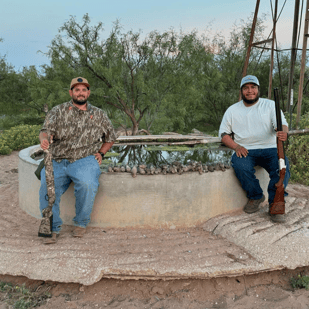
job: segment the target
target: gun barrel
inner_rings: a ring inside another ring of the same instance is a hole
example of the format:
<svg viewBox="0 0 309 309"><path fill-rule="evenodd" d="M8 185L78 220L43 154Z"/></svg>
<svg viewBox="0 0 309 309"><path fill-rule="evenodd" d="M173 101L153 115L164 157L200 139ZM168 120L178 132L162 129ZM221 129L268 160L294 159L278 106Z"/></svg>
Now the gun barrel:
<svg viewBox="0 0 309 309"><path fill-rule="evenodd" d="M282 122L281 115L280 104L279 97L278 88L275 88L274 91L274 95L276 111L277 127L277 131L282 131Z"/></svg>

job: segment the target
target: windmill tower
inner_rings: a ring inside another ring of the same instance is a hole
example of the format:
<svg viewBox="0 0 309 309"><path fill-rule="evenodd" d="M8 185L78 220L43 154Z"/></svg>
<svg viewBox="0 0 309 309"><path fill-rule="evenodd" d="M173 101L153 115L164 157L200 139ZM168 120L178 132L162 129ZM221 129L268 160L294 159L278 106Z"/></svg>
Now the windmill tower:
<svg viewBox="0 0 309 309"><path fill-rule="evenodd" d="M268 39L258 42L253 42L260 2L260 0L257 0L251 31L243 72L243 76L247 75L247 70L249 62L250 54L252 47L264 45L263 49L269 49L265 47L265 43L272 43L270 61L269 81L268 90L268 98L271 98L274 58L274 52L281 52L277 49L276 32L276 25L278 21L278 0L275 0L275 7L272 11L273 26L272 31L268 38ZM288 91L288 98L286 106L286 110L289 111L291 117L293 107L293 81L296 58L298 48L297 47L297 39L299 32L299 14L300 0L295 0L293 31L291 54L291 60ZM303 39L302 56L299 88L297 106L297 117L296 126L298 126L301 113L301 105L302 101L304 77L306 61L306 55L308 34L309 16L309 0L306 0L306 9L304 30Z"/></svg>

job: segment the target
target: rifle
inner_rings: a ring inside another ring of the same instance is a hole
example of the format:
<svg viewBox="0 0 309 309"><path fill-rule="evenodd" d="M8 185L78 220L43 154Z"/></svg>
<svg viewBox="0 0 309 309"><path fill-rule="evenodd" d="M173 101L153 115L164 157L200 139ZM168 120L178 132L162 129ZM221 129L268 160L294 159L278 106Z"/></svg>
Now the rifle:
<svg viewBox="0 0 309 309"><path fill-rule="evenodd" d="M55 194L54 177L52 160L52 156L51 152L47 149L45 150L44 151L44 158L45 172L47 188L48 203L48 207L44 208L42 212L43 217L39 228L38 235L40 237L52 237L52 231L53 217L52 208L55 201Z"/></svg>
<svg viewBox="0 0 309 309"><path fill-rule="evenodd" d="M280 214L284 214L285 212L284 189L283 181L284 181L286 171L285 158L284 150L283 146L283 142L278 139L278 136L277 138L277 149L279 164L279 181L275 184L276 188L276 192L273 203L270 206L269 213L272 215ZM276 112L277 128L277 132L282 130L282 125L280 105L279 99L278 90L276 87L274 90L274 95Z"/></svg>

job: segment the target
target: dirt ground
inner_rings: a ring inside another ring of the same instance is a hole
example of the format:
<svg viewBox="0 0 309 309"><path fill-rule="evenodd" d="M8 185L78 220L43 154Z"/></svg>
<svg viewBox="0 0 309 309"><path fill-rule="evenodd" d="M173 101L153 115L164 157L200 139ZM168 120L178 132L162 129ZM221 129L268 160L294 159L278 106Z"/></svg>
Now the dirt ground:
<svg viewBox="0 0 309 309"><path fill-rule="evenodd" d="M235 308L239 309L258 308L309 308L309 292L304 289L294 290L290 283L290 278L295 277L299 274L309 275L309 267L299 269L268 272L252 275L236 277L227 277L205 280L149 280L126 280L104 279L90 286L83 286L79 284L68 284L56 282L38 281L30 280L24 277L16 277L5 275L0 275L0 282L9 282L15 285L24 285L37 295L43 295L46 291L52 295L46 301L41 303L40 308L50 309L71 308L77 309L82 308L86 309L95 308L121 308L125 309L138 308L175 308L179 309L184 308L200 309L213 308ZM18 152L14 152L9 156L0 156L0 216L3 221L0 231L0 244L1 242L1 230L5 229L5 221L13 221L19 226L15 214L18 209ZM297 184L289 184L288 191L291 196L309 198L309 187ZM6 292L0 292L0 309L10 308L4 300L6 296ZM29 216L28 221L22 223L25 225L33 223L33 219Z"/></svg>

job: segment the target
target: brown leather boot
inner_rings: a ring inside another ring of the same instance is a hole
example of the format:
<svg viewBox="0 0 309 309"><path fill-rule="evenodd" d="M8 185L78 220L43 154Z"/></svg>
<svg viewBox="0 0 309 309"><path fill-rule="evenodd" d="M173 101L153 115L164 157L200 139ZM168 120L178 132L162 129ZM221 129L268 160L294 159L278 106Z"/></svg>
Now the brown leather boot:
<svg viewBox="0 0 309 309"><path fill-rule="evenodd" d="M79 227L75 227L75 228L72 233L73 237L75 237L82 238L86 232L86 228Z"/></svg>
<svg viewBox="0 0 309 309"><path fill-rule="evenodd" d="M260 204L265 201L265 196L263 195L261 199L255 200L249 200L247 204L246 204L244 208L244 212L248 213L249 214L253 213L258 211L259 209Z"/></svg>

